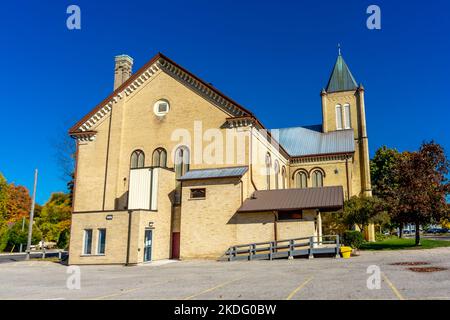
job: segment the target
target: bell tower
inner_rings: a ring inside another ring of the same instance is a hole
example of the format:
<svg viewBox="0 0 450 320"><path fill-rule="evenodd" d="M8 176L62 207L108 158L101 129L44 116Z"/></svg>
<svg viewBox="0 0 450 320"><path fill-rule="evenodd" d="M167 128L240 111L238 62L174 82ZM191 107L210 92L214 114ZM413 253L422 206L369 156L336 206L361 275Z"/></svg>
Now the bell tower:
<svg viewBox="0 0 450 320"><path fill-rule="evenodd" d="M355 141L355 156L353 161L352 190L352 195L364 195L371 196L371 183L370 178L369 155L365 110L364 89L362 84L358 85L348 66L344 60L339 47L339 53L328 82L326 88L322 89L321 93L323 122L322 120L322 130L324 133L336 131L353 130Z"/></svg>

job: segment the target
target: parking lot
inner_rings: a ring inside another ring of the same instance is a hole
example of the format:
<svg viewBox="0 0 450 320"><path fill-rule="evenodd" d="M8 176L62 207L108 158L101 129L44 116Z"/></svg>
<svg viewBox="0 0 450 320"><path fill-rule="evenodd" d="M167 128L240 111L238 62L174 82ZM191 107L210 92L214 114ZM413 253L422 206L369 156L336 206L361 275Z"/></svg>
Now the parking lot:
<svg viewBox="0 0 450 320"><path fill-rule="evenodd" d="M311 299L450 299L450 248L436 248L438 249L373 252L361 252L360 256L347 259L324 258L266 261L217 262L213 261L162 261L134 267L114 266L80 266L80 289L68 289L66 283L69 276L67 266L47 261L24 261L0 264L0 299L245 299L290 299L294 300ZM368 289L367 282L369 265L379 267L381 284L380 289ZM440 268L445 269L435 272L415 272L408 269L412 267L423 268ZM416 266L398 265L398 263L406 263L420 263Z"/></svg>

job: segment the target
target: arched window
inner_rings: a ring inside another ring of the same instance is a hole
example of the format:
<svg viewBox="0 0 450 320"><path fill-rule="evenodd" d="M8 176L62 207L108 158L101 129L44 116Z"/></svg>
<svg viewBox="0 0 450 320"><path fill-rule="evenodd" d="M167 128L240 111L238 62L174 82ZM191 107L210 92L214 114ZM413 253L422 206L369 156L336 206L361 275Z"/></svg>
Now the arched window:
<svg viewBox="0 0 450 320"><path fill-rule="evenodd" d="M144 167L145 157L145 155L143 151L141 150L136 150L132 152L131 159L130 168L132 169L136 168L140 168Z"/></svg>
<svg viewBox="0 0 450 320"><path fill-rule="evenodd" d="M270 190L270 175L271 167L272 163L270 153L267 153L266 156L265 160L266 168L266 190Z"/></svg>
<svg viewBox="0 0 450 320"><path fill-rule="evenodd" d="M298 171L295 175L295 184L296 188L307 188L308 186L307 177L307 173L303 171Z"/></svg>
<svg viewBox="0 0 450 320"><path fill-rule="evenodd" d="M338 130L342 130L343 128L342 110L342 106L340 105L336 105L336 129Z"/></svg>
<svg viewBox="0 0 450 320"><path fill-rule="evenodd" d="M282 168L282 188L285 189L286 189L286 170L284 166Z"/></svg>
<svg viewBox="0 0 450 320"><path fill-rule="evenodd" d="M275 182L275 189L279 189L279 164L278 160L275 160L274 166Z"/></svg>
<svg viewBox="0 0 450 320"><path fill-rule="evenodd" d="M177 179L184 175L188 170L189 172L190 157L189 150L186 146L179 146L175 152L175 160L174 158L175 170L176 183L175 194L175 204L180 204L181 202L181 182Z"/></svg>
<svg viewBox="0 0 450 320"><path fill-rule="evenodd" d="M323 173L319 170L315 170L312 174L312 181L313 187L323 187Z"/></svg>
<svg viewBox="0 0 450 320"><path fill-rule="evenodd" d="M344 128L346 129L350 129L351 127L351 119L350 110L350 106L349 104L345 104L343 108L344 118Z"/></svg>
<svg viewBox="0 0 450 320"><path fill-rule="evenodd" d="M152 166L155 167L167 167L167 153L165 149L162 148L158 148L154 150L152 158Z"/></svg>

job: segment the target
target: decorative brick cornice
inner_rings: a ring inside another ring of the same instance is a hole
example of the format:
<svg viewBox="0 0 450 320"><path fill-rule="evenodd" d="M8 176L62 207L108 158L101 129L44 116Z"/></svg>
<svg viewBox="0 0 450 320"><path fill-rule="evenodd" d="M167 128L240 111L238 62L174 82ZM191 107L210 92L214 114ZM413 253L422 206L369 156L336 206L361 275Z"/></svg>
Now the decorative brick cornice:
<svg viewBox="0 0 450 320"><path fill-rule="evenodd" d="M91 130L93 126L111 112L113 106L125 97L130 95L157 73L161 70L165 72L183 83L198 93L206 98L224 111L232 117L247 116L254 116L251 112L223 94L211 85L205 82L171 60L160 53L159 53L113 92L109 97L104 100L88 114L69 130L70 135L76 132L83 132Z"/></svg>
<svg viewBox="0 0 450 320"><path fill-rule="evenodd" d="M83 131L81 132L76 132L71 134L71 137L78 140L79 141L94 141L97 133L97 131Z"/></svg>
<svg viewBox="0 0 450 320"><path fill-rule="evenodd" d="M290 164L310 163L315 162L332 161L341 160L345 160L351 158L353 155L353 153L342 153L338 154L334 154L314 155L310 155L299 157L292 157L290 160Z"/></svg>

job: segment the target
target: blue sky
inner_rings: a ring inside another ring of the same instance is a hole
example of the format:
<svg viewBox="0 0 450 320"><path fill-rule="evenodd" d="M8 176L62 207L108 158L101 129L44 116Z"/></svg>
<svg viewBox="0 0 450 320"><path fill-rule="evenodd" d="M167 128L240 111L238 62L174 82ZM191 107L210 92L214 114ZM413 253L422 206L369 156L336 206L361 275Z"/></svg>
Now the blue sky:
<svg viewBox="0 0 450 320"><path fill-rule="evenodd" d="M10 1L3 3L0 24L2 63L0 82L3 137L0 141L0 170L8 180L31 188L34 167L40 170L37 198L39 203L44 203L53 191L64 191L66 187L56 160L54 145L72 124L78 120L110 93L113 85L114 56L125 52L135 59L135 71L159 50L254 112L268 128L315 124L321 122L320 89L325 86L337 55L337 43L341 43L344 57L358 82L362 82L366 89L366 109L371 153L384 144L402 150L416 150L422 141L434 139L450 151L450 96L448 90L450 71L450 4L448 0L418 1L370 1L358 0L336 1L129 1L41 0L37 1ZM382 30L366 29L366 9L372 3L381 7ZM76 3L81 9L81 30L67 30L66 25L66 7Z"/></svg>

